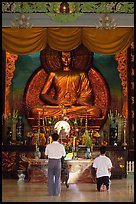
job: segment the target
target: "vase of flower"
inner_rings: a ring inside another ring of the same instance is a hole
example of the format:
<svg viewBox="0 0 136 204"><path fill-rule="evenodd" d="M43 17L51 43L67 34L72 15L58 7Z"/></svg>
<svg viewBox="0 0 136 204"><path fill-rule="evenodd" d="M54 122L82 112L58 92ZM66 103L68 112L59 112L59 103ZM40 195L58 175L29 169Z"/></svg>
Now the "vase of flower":
<svg viewBox="0 0 136 204"><path fill-rule="evenodd" d="M91 154L90 147L87 147L85 154L85 158L88 159L92 158L91 157Z"/></svg>
<svg viewBox="0 0 136 204"><path fill-rule="evenodd" d="M16 120L13 120L12 125L12 137L13 141L16 141Z"/></svg>
<svg viewBox="0 0 136 204"><path fill-rule="evenodd" d="M18 183L25 182L25 171L23 170L17 170L18 179L17 183L18 181Z"/></svg>
<svg viewBox="0 0 136 204"><path fill-rule="evenodd" d="M36 142L36 150L34 154L35 158L36 159L40 159L41 157L41 153L37 144Z"/></svg>

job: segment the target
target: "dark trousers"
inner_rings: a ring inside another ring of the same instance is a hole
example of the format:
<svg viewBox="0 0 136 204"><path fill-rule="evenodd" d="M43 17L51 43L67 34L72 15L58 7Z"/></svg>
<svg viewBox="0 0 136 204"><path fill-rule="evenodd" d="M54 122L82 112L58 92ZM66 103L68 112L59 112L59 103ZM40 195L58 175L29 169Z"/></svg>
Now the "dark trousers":
<svg viewBox="0 0 136 204"><path fill-rule="evenodd" d="M55 196L60 194L61 188L61 159L49 159L48 162L48 191L49 195Z"/></svg>
<svg viewBox="0 0 136 204"><path fill-rule="evenodd" d="M109 188L109 177L108 176L105 176L97 178L97 190L100 191L100 188L102 184L106 185L107 191Z"/></svg>

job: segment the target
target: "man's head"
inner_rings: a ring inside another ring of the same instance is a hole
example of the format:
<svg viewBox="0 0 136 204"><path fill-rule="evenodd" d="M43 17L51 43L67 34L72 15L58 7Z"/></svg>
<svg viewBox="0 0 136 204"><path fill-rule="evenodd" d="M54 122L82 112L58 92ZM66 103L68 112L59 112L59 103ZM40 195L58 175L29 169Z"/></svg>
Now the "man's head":
<svg viewBox="0 0 136 204"><path fill-rule="evenodd" d="M52 136L53 141L57 141L59 137L60 136L56 133L53 133Z"/></svg>
<svg viewBox="0 0 136 204"><path fill-rule="evenodd" d="M101 146L100 148L100 152L101 154L105 154L106 152L106 146Z"/></svg>

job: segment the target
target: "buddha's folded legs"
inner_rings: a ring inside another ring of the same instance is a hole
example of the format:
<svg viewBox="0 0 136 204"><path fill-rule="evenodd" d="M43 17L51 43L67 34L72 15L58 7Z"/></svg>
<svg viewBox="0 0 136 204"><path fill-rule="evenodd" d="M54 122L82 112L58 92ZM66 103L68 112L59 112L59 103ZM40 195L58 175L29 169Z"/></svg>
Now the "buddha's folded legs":
<svg viewBox="0 0 136 204"><path fill-rule="evenodd" d="M101 112L100 108L99 108L95 106L78 106L64 107L63 109L59 106L48 106L44 105L43 107L39 108L37 107L32 109L32 115L35 117L37 117L39 113L42 117L44 115L46 117L62 117L60 116L65 115L73 117L77 116L79 117L83 116L81 117L89 116L87 117L97 118L101 117Z"/></svg>

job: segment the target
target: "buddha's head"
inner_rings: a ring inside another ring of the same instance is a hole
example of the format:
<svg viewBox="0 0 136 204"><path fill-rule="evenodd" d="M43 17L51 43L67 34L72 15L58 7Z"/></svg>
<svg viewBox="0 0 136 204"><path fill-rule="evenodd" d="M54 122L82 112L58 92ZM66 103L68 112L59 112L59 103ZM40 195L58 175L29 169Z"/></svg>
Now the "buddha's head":
<svg viewBox="0 0 136 204"><path fill-rule="evenodd" d="M63 68L70 68L71 62L71 52L69 51L62 51L61 57L62 63Z"/></svg>

